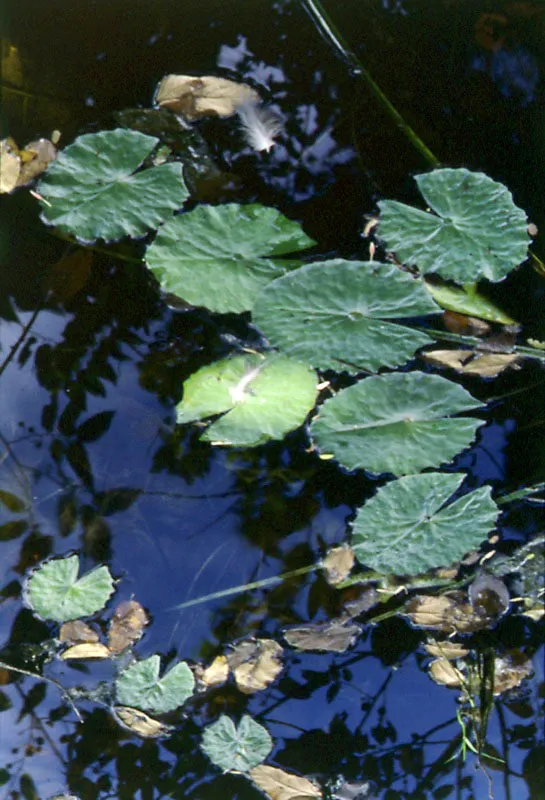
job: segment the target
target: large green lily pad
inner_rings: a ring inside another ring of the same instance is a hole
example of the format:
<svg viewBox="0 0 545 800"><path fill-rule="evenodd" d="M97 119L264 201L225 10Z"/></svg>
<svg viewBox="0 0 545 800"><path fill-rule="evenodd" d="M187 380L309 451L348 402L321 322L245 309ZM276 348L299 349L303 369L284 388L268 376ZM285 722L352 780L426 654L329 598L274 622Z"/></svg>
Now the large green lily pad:
<svg viewBox="0 0 545 800"><path fill-rule="evenodd" d="M223 715L214 723L206 728L203 734L201 748L215 765L224 771L234 771L246 772L264 761L271 751L273 744L270 736L266 729L246 714L242 718L237 728L229 716Z"/></svg>
<svg viewBox="0 0 545 800"><path fill-rule="evenodd" d="M125 236L140 237L157 227L177 209L181 207L188 195L182 176L182 166L176 163L160 165L135 172L160 141L156 138L132 130L117 129L93 134L82 135L62 151L39 183L38 190L45 200L41 215L43 221L73 235L81 242L90 243L100 238L106 241L116 241Z"/></svg>
<svg viewBox="0 0 545 800"><path fill-rule="evenodd" d="M146 261L165 291L178 295L190 304L206 307L214 311L239 313L251 309L260 290L273 279L300 265L300 261L281 257L309 247L315 243L302 230L299 224L287 219L275 209L256 204L250 205L226 204L221 206L200 206L192 211L170 220L159 232L146 254Z"/></svg>
<svg viewBox="0 0 545 800"><path fill-rule="evenodd" d="M219 444L242 446L253 446L271 439L280 439L289 431L300 426L315 403L317 388L316 374L307 366L283 356L263 356L256 353L224 359L202 368L185 382L183 398L177 409L177 418L179 423L203 420L219 414L224 414L207 427L200 438Z"/></svg>
<svg viewBox="0 0 545 800"><path fill-rule="evenodd" d="M351 470L361 468L374 473L391 473L398 475L413 473L448 462L471 443L478 427L483 423L479 420L449 417L460 412L478 408L481 404L459 385L439 376L415 372L401 374L397 373L367 378L344 390L325 402L311 426L311 436L323 454L332 454L344 466Z"/></svg>
<svg viewBox="0 0 545 800"><path fill-rule="evenodd" d="M312 263L279 278L264 288L253 309L253 321L273 345L286 353L319 369L331 369L353 373L364 370L375 371L383 366L396 367L411 358L418 349L432 341L427 335L398 323L403 319L440 311L420 280L392 266L375 262L364 262L336 259L319 263Z"/></svg>
<svg viewBox="0 0 545 800"><path fill-rule="evenodd" d="M123 670L116 681L116 691L117 701L124 705L137 708L155 713L166 713L182 705L193 693L195 682L192 671L185 662L178 662L161 678L159 677L160 669L160 656L155 654L144 660L136 663Z"/></svg>
<svg viewBox="0 0 545 800"><path fill-rule="evenodd" d="M395 201L386 200L378 203L380 210L379 234L384 240L388 249L396 253L398 259L409 265L416 264L423 273L434 272L460 283L474 282L481 278L499 282L526 258L530 239L527 230L528 221L525 212L514 204L512 196L507 188L484 174L463 169L440 169L415 177L426 204L436 213L429 213Z"/></svg>
<svg viewBox="0 0 545 800"><path fill-rule="evenodd" d="M447 505L448 500L459 488L465 477L459 474L428 473L421 475L410 475L387 483L359 510L353 524L352 547L360 563L379 572L403 575L416 575L438 567L450 565L462 559L466 553L478 547L495 526L499 510L490 495L490 487L483 487L464 495Z"/></svg>

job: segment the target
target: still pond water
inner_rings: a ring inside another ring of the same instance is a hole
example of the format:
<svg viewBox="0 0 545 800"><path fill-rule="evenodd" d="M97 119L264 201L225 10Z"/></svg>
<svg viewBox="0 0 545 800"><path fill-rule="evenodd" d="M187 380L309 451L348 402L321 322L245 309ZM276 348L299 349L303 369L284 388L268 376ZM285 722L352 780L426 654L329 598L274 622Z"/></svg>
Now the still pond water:
<svg viewBox="0 0 545 800"><path fill-rule="evenodd" d="M175 612L171 606L237 585L260 580L316 562L330 546L346 541L349 516L377 487L364 473L350 474L308 452L304 431L251 451L227 451L201 443L194 429L173 436L174 410L183 380L203 364L228 353L245 325L196 310L172 310L144 266L95 250L90 276L66 303L44 302L46 275L69 247L39 222L37 203L24 189L0 203L0 364L5 365L0 380L0 489L22 500L19 507L0 504L0 660L36 673L43 667L34 649L54 633L22 607L20 584L26 570L45 557L78 551L86 569L105 562L120 581L116 599L137 598L153 615L137 654L208 663L230 643L251 635L279 639L286 625L328 619L340 612L341 598L318 573ZM536 800L545 796L543 624L509 615L480 641L483 650L523 648L533 659L534 674L517 689L496 699L490 715L486 745L499 759L480 768L473 754L458 755L461 727L456 718L458 691L435 684L426 672L425 634L398 617L367 627L353 648L341 654L287 652L284 673L271 687L248 698L229 685L202 696L184 721L174 714L175 735L159 741L143 740L120 728L100 702L80 701L81 725L55 685L3 670L0 697L0 798L47 798L63 791L84 798L257 798L262 796L245 778L220 774L199 749L202 727L224 712L238 719L246 711L268 728L275 745L267 763L319 781L326 795L342 780L357 785L338 797ZM254 85L286 118L286 131L270 155L256 155L245 144L235 123L210 119L199 127L218 166L233 177L210 201L262 202L297 220L318 243L318 256L368 257L361 227L383 196L417 203L412 175L429 168L296 0L203 0L6 2L2 41L3 131L21 144L60 128L64 145L80 133L115 127L114 111L150 105L155 86L165 73L216 74ZM545 230L545 4L436 0L347 0L326 5L356 54L408 122L443 164L480 170L505 183L538 229ZM545 481L544 368L534 361L495 381L465 380L466 387L490 406L475 444L453 464L468 473L468 487L490 484L498 494ZM525 336L545 341L545 280L526 264L494 292L504 308L524 326ZM507 505L500 520L501 547L508 553L543 529L543 506L526 501ZM113 677L113 665L53 661L44 673L64 686L94 686ZM544 259L543 238L537 237L534 251Z"/></svg>

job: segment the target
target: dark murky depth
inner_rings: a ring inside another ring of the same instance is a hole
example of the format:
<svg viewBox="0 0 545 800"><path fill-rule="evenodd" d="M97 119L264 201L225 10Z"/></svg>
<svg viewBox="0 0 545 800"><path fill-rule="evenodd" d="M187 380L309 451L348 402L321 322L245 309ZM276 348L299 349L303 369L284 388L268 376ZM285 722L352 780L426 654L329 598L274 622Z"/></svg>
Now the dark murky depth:
<svg viewBox="0 0 545 800"><path fill-rule="evenodd" d="M174 406L183 380L200 365L230 351L223 324L203 311L172 312L144 267L95 252L91 278L67 305L43 305L45 275L68 249L38 222L36 202L24 190L0 203L0 364L8 357L27 324L30 329L0 378L0 487L21 499L23 510L0 508L2 570L0 615L2 660L32 668L31 659L22 660L19 643L40 642L51 633L20 606L19 583L26 569L47 555L79 550L86 568L105 561L120 580L118 598L136 596L154 615L138 653L207 661L227 643L252 632L276 637L286 623L329 618L340 608L337 594L317 575L177 613L168 609L180 602L316 562L330 544L346 540L346 518L375 488L363 475L348 476L307 451L303 433L252 451L220 451L198 442L195 431L173 439ZM4 130L20 142L61 129L66 144L78 133L113 126L113 111L150 103L154 87L165 73L216 74L253 83L287 117L287 135L269 156L259 157L247 150L233 121L209 121L199 126L220 165L240 178L236 199L273 205L302 223L324 254L366 257L360 235L364 217L381 197L416 200L411 175L427 168L295 2L34 3L7 3L2 55ZM367 629L355 648L340 656L290 653L280 682L249 700L232 688L191 707L191 717L164 743L144 742L119 729L105 709L84 703L85 724L79 725L55 687L12 676L0 695L0 797L47 797L65 789L86 798L259 798L245 779L219 775L198 748L203 723L220 711L237 715L245 709L267 726L276 745L269 763L321 779L373 780L379 798L487 798L490 782L495 800L532 800L544 793L543 632L536 624L508 618L489 638L490 645L535 648L535 674L516 695L497 701L487 741L507 763L476 771L474 759L447 761L458 733L455 692L433 684L424 670L423 635L398 620ZM443 163L483 170L506 183L541 231L545 228L544 62L545 10L541 4L384 1L327 4L338 25L387 95ZM495 403L475 445L454 463L469 471L469 486L487 483L506 491L545 480L543 436L543 369L533 364L491 383L468 382L468 388L483 400L525 389ZM528 335L545 340L544 280L526 265L496 290L507 310L528 327ZM523 541L542 527L543 508L522 502L501 517L506 542ZM54 663L46 673L66 685L107 680L113 672L107 665L68 666ZM492 50L478 27L483 12L494 13L492 38L503 46ZM228 330L239 335L239 322L228 321ZM543 259L542 237L534 248Z"/></svg>

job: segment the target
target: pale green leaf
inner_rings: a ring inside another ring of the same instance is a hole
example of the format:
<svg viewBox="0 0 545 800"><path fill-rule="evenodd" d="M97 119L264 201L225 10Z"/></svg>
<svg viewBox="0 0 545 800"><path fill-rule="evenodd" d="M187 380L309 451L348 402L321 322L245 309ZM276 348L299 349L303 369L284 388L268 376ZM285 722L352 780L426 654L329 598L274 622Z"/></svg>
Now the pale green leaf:
<svg viewBox="0 0 545 800"><path fill-rule="evenodd" d="M437 283L426 280L425 284L427 289L438 304L445 309L491 322L507 325L515 324L515 320L509 316L491 300L479 292L478 287L474 284L459 287L446 284Z"/></svg>
<svg viewBox="0 0 545 800"><path fill-rule="evenodd" d="M325 402L311 426L311 436L323 454L333 454L340 463L349 469L362 468L374 473L408 474L449 462L456 455L470 444L481 421L473 419L449 418L453 414L477 408L481 404L460 386L440 376L413 372L369 377L340 392Z"/></svg>
<svg viewBox="0 0 545 800"><path fill-rule="evenodd" d="M165 291L178 295L190 304L206 307L214 311L239 313L251 309L260 290L273 279L298 266L301 262L280 257L310 247L314 242L304 234L298 223L288 220L275 209L256 204L252 205L225 204L221 206L200 206L192 211L174 218L164 225L147 251L146 261Z"/></svg>
<svg viewBox="0 0 545 800"><path fill-rule="evenodd" d="M423 273L433 272L462 284L485 278L491 281L500 281L526 258L530 238L527 231L528 222L525 212L516 206L508 189L483 173L461 169L440 169L415 177L426 204L436 213L429 213L395 201L384 200L379 203L380 212L379 233L389 248L403 264L416 265Z"/></svg>
<svg viewBox="0 0 545 800"><path fill-rule="evenodd" d="M54 620L60 623L93 614L104 607L114 590L114 581L107 567L101 566L85 574L78 581L79 561L77 554L61 559L52 559L43 563L30 574L25 584L25 600L32 610L42 618Z"/></svg>
<svg viewBox="0 0 545 800"><path fill-rule="evenodd" d="M159 677L160 669L160 656L155 654L144 660L136 663L123 670L116 681L116 692L117 700L120 704L156 713L165 713L173 710L182 705L193 693L195 683L192 671L185 662L178 662L161 678Z"/></svg>
<svg viewBox="0 0 545 800"><path fill-rule="evenodd" d="M478 547L495 526L499 511L490 494L490 487L482 487L446 504L465 479L459 474L428 473L421 475L410 475L387 483L359 510L353 524L352 547L360 563L379 572L403 575L415 575L460 561L466 553Z"/></svg>
<svg viewBox="0 0 545 800"><path fill-rule="evenodd" d="M270 356L266 358L258 354L249 354L224 359L202 368L185 382L183 398L177 409L177 421L183 423L205 419L218 414L223 415L210 424L201 438L216 443L240 446L253 446L271 439L280 439L289 431L301 426L315 402L317 391L315 373L307 366L283 356Z"/></svg>
<svg viewBox="0 0 545 800"><path fill-rule="evenodd" d="M222 714L217 721L205 729L202 739L201 748L214 764L225 772L233 770L246 772L264 761L272 749L272 740L267 730L248 715L243 716L237 728L229 717Z"/></svg>
<svg viewBox="0 0 545 800"><path fill-rule="evenodd" d="M100 238L106 241L116 241L125 236L140 237L158 226L183 204L188 195L182 176L181 165L176 163L160 165L135 172L158 143L158 139L136 131L118 129L94 134L82 135L60 153L56 161L51 164L38 186L38 191L48 203L43 206L41 217L43 221L73 235L81 242L92 242Z"/></svg>
<svg viewBox="0 0 545 800"><path fill-rule="evenodd" d="M375 262L362 262L337 259L307 265L276 280L264 288L253 310L253 321L273 345L287 354L321 369L331 369L353 373L364 370L375 371L384 366L394 367L404 363L420 348L432 341L427 335L399 324L403 319L438 312L439 308L428 295L422 281L392 266Z"/></svg>

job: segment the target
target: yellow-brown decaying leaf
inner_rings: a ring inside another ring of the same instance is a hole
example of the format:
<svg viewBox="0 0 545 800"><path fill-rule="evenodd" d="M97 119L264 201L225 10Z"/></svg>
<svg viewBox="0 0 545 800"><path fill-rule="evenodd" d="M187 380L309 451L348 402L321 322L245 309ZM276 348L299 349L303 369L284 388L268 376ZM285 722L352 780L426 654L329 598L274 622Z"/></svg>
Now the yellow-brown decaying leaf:
<svg viewBox="0 0 545 800"><path fill-rule="evenodd" d="M149 622L149 618L147 613L140 603L134 600L130 600L121 602L116 609L110 623L108 635L108 646L110 651L115 654L121 653L136 642L142 637L145 628Z"/></svg>
<svg viewBox="0 0 545 800"><path fill-rule="evenodd" d="M227 680L229 672L229 666L227 658L225 655L218 655L209 666L198 673L199 684L204 688L208 688L214 686L218 686L222 684Z"/></svg>
<svg viewBox="0 0 545 800"><path fill-rule="evenodd" d="M519 686L521 682L533 672L533 666L531 660L524 655L521 651L514 651L502 657L495 658L494 685L493 695L499 695L503 693Z"/></svg>
<svg viewBox="0 0 545 800"><path fill-rule="evenodd" d="M184 75L168 75L159 83L154 101L161 107L166 107L179 114L189 121L193 121L209 116L229 117L234 114L241 105L260 102L260 98L257 92L245 84L235 82L227 79L210 76L197 77Z"/></svg>
<svg viewBox="0 0 545 800"><path fill-rule="evenodd" d="M50 140L43 138L38 140L28 143L21 152L22 164L17 183L18 186L25 185L43 173L51 162L55 160L57 155L57 150Z"/></svg>
<svg viewBox="0 0 545 800"><path fill-rule="evenodd" d="M283 668L282 660L283 649L275 640L265 639L253 639L244 641L234 647L227 657L228 664L232 671L239 690L246 694L251 694L263 689L276 679Z"/></svg>
<svg viewBox="0 0 545 800"><path fill-rule="evenodd" d="M278 768L264 765L260 765L247 772L250 778L263 793L272 800L306 800L306 798L322 798L321 790L312 782L306 778L295 775Z"/></svg>
<svg viewBox="0 0 545 800"><path fill-rule="evenodd" d="M474 375L482 377L495 377L510 366L514 366L515 362L519 359L518 355L510 353L481 353L466 349L458 350L435 350L423 354L423 359L432 364L451 368L462 374Z"/></svg>
<svg viewBox="0 0 545 800"><path fill-rule="evenodd" d="M404 614L409 617L415 626L439 630L449 634L456 633L471 633L488 628L497 621L497 617L483 615L478 613L467 599L465 593L454 591L444 595L436 596L419 595L412 598L405 604Z"/></svg>
<svg viewBox="0 0 545 800"><path fill-rule="evenodd" d="M309 650L331 652L343 652L353 645L361 632L361 626L347 618L342 618L323 623L308 624L287 629L283 631L284 637L291 646L301 650Z"/></svg>
<svg viewBox="0 0 545 800"><path fill-rule="evenodd" d="M439 642L431 640L425 646L426 651L433 656L450 660L454 660L465 657L469 652L469 650L461 645L450 641Z"/></svg>
<svg viewBox="0 0 545 800"><path fill-rule="evenodd" d="M59 641L73 644L88 643L95 643L99 641L99 636L97 632L86 623L80 620L74 620L62 624L59 633Z"/></svg>
<svg viewBox="0 0 545 800"><path fill-rule="evenodd" d="M80 660L103 659L109 658L111 654L110 650L103 644L99 642L94 643L83 643L74 645L63 652L59 657L63 660L71 660L76 659Z"/></svg>
<svg viewBox="0 0 545 800"><path fill-rule="evenodd" d="M79 292L86 284L90 276L93 258L93 250L81 248L65 256L55 263L47 275L46 280L47 288L54 293L56 299L62 302L67 302Z"/></svg>
<svg viewBox="0 0 545 800"><path fill-rule="evenodd" d="M9 193L16 187L21 167L21 161L16 144L10 139L5 139L0 142L0 193Z"/></svg>
<svg viewBox="0 0 545 800"><path fill-rule="evenodd" d="M342 545L337 547L330 549L326 556L322 562L322 567L324 571L326 579L331 585L335 585L345 580L351 571L355 561L355 554L351 547L347 545Z"/></svg>
<svg viewBox="0 0 545 800"><path fill-rule="evenodd" d="M433 660L428 667L431 678L437 683L443 685L453 688L462 686L464 682L464 676L459 670L455 668L453 664L445 658L440 657Z"/></svg>
<svg viewBox="0 0 545 800"><path fill-rule="evenodd" d="M149 716L140 710L125 706L117 706L113 708L114 716L117 722L130 731L144 738L158 738L168 734L173 730L172 726L167 725Z"/></svg>

